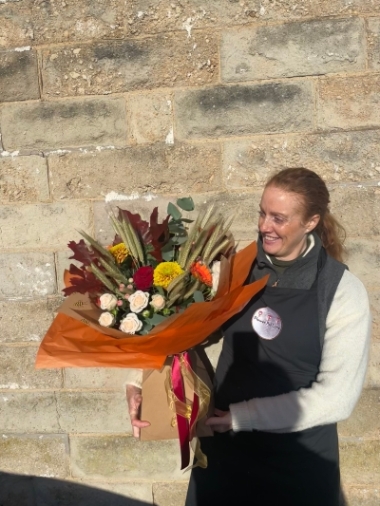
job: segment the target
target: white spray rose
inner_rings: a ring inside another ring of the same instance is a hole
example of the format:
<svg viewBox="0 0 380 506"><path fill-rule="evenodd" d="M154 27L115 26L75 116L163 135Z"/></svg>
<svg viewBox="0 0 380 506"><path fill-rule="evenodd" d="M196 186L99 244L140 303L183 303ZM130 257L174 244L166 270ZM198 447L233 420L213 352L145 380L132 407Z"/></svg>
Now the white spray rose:
<svg viewBox="0 0 380 506"><path fill-rule="evenodd" d="M142 330L141 329L143 325L142 321L140 320L139 319L135 313L128 313L121 321L119 327L119 329L123 332L130 334L134 334L140 330Z"/></svg>
<svg viewBox="0 0 380 506"><path fill-rule="evenodd" d="M98 320L100 325L106 327L110 327L114 324L115 320L115 319L114 315L108 312L105 312L101 314Z"/></svg>
<svg viewBox="0 0 380 506"><path fill-rule="evenodd" d="M214 261L211 267L212 281L212 294L215 295L217 291L219 285L220 273L220 268L221 262L219 261Z"/></svg>
<svg viewBox="0 0 380 506"><path fill-rule="evenodd" d="M148 305L149 301L149 294L148 292L144 292L140 290L137 290L137 291L130 295L128 301L130 305L130 310L135 313L139 313L143 311Z"/></svg>
<svg viewBox="0 0 380 506"><path fill-rule="evenodd" d="M117 303L117 297L112 294L106 293L102 295L99 297L100 308L107 311L111 311L112 310L116 307Z"/></svg>
<svg viewBox="0 0 380 506"><path fill-rule="evenodd" d="M153 310L158 311L162 310L165 306L166 302L165 298L160 294L154 294L152 297L150 305L155 309Z"/></svg>

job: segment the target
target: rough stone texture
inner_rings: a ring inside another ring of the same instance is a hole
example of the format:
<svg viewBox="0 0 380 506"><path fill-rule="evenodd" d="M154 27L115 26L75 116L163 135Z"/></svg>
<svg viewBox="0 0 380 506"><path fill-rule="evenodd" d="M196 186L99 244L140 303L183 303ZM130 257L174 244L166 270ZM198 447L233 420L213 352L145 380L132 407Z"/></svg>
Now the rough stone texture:
<svg viewBox="0 0 380 506"><path fill-rule="evenodd" d="M54 308L52 307L54 301L42 299L44 300L32 300L28 301L16 300L6 300L0 301L0 327L1 325L0 340L1 343L20 342L39 342L46 332L52 321ZM18 296L24 295L24 290L19 290Z"/></svg>
<svg viewBox="0 0 380 506"><path fill-rule="evenodd" d="M347 251L348 255L347 260L347 264L351 272L357 276L365 285L368 290L376 290L379 288L380 280L380 244L379 240L369 240L356 238L347 240Z"/></svg>
<svg viewBox="0 0 380 506"><path fill-rule="evenodd" d="M68 101L48 101L36 103L4 105L0 112L0 123L4 148L10 151L16 149L58 149L66 147L71 147L97 145L110 145L121 146L126 144L126 120L125 103L123 98L98 98L81 101L74 100ZM22 121L23 129L19 128L19 121Z"/></svg>
<svg viewBox="0 0 380 506"><path fill-rule="evenodd" d="M375 389L371 390L364 390L358 403L353 413L349 419L340 423L339 426L339 433L341 437L379 438L380 434L380 428L379 424L380 414L380 390Z"/></svg>
<svg viewBox="0 0 380 506"><path fill-rule="evenodd" d="M9 390L0 392L0 426L4 432L23 434L34 433L56 433L63 432L60 427L59 422L59 416L57 410L57 403L56 398L53 392L28 392L23 391L17 392Z"/></svg>
<svg viewBox="0 0 380 506"><path fill-rule="evenodd" d="M38 1L0 4L0 17L4 17L0 25L0 46L8 46L48 43L65 42L69 40L86 40L90 38L119 38L125 25L125 10L124 3L117 0L98 0L92 3L85 0L67 0L63 2L44 2Z"/></svg>
<svg viewBox="0 0 380 506"><path fill-rule="evenodd" d="M186 497L188 484L187 483L180 483L153 483L153 495L154 505L161 506L184 506Z"/></svg>
<svg viewBox="0 0 380 506"><path fill-rule="evenodd" d="M21 253L0 253L0 272L4 273L2 276L2 281L0 285L0 298L11 297L23 298L30 297L42 297L52 295L56 290L54 259L52 253L36 252Z"/></svg>
<svg viewBox="0 0 380 506"><path fill-rule="evenodd" d="M368 37L368 41L369 67L374 70L380 70L380 18L369 18L367 21Z"/></svg>
<svg viewBox="0 0 380 506"><path fill-rule="evenodd" d="M360 185L349 187L331 188L330 194L332 203L331 210L342 223L347 224L348 237L358 237L362 238L367 237L371 238L380 235L380 188L367 187ZM371 263L367 268L372 269L372 258ZM362 268L366 269L362 259ZM373 274L376 271L372 270Z"/></svg>
<svg viewBox="0 0 380 506"><path fill-rule="evenodd" d="M37 62L36 52L31 50L19 51L0 51L0 102L27 100L38 99L40 95L38 83Z"/></svg>
<svg viewBox="0 0 380 506"><path fill-rule="evenodd" d="M340 444L340 459L342 479L344 483L353 483L357 485L379 485L378 478L380 474L380 441L376 440L350 441L341 439Z"/></svg>
<svg viewBox="0 0 380 506"><path fill-rule="evenodd" d="M367 372L365 386L367 388L375 388L380 389L380 341L379 337L373 337L370 350L370 359Z"/></svg>
<svg viewBox="0 0 380 506"><path fill-rule="evenodd" d="M118 368L105 368L101 367L97 368L68 368L63 368L64 380L64 387L70 389L110 389L122 392L125 398L125 387L128 377L128 369ZM124 400L120 401L124 406Z"/></svg>
<svg viewBox="0 0 380 506"><path fill-rule="evenodd" d="M376 127L380 126L380 117L378 113L378 106L380 99L380 77L377 75L365 75L361 76L336 78L321 78L319 81L318 100L319 104L318 123L321 128L331 128L344 129L364 127Z"/></svg>
<svg viewBox="0 0 380 506"><path fill-rule="evenodd" d="M49 200L49 189L48 185L46 160L38 156L19 156L15 157L0 157L0 203L23 202L43 202Z"/></svg>
<svg viewBox="0 0 380 506"><path fill-rule="evenodd" d="M57 411L59 414L59 422L61 430L66 433L124 433L130 430L130 425L127 421L127 405L125 394L112 392L65 392L57 393Z"/></svg>
<svg viewBox="0 0 380 506"><path fill-rule="evenodd" d="M99 44L50 49L42 52L42 74L44 83L43 94L49 96L63 96L102 94L153 88L163 86L204 85L216 81L218 59L215 36L210 37L206 40L201 32L190 39L182 36L160 35L159 37L140 40L111 41Z"/></svg>
<svg viewBox="0 0 380 506"><path fill-rule="evenodd" d="M0 466L2 471L20 474L61 478L68 476L69 472L69 458L68 439L66 435L21 435L3 434L0 437Z"/></svg>
<svg viewBox="0 0 380 506"><path fill-rule="evenodd" d="M316 172L324 179L327 184L333 184L341 182L356 182L373 181L376 185L380 180L380 130L344 132L302 135L292 134L263 136L255 136L248 140L236 140L224 142L223 177L226 187L232 189L241 189L249 187L261 187L272 173L287 167L306 167Z"/></svg>
<svg viewBox="0 0 380 506"><path fill-rule="evenodd" d="M227 82L238 82L272 78L314 75L348 71L352 72L364 69L366 64L364 24L362 20L356 19L344 20L315 20L298 23L292 23L270 26L261 26L225 32L222 38L221 61L222 79Z"/></svg>
<svg viewBox="0 0 380 506"><path fill-rule="evenodd" d="M75 202L34 205L25 205L20 207L12 206L0 206L0 227L2 231L0 238L0 248L9 248L10 244L14 248L35 248L39 246L55 248L65 246L68 241L79 237L77 230L90 230L91 226L90 205L85 202Z"/></svg>
<svg viewBox="0 0 380 506"><path fill-rule="evenodd" d="M172 114L172 94L168 93L156 93L147 95L149 94L130 95L127 100L128 123L130 127L130 142L139 144L146 143L152 143L161 141L165 141L169 145L174 143L173 121Z"/></svg>
<svg viewBox="0 0 380 506"><path fill-rule="evenodd" d="M137 194L164 193L169 193L177 195L184 193L189 194L208 191L214 191L220 188L221 180L219 175L221 155L219 146L209 145L200 145L176 144L170 147L163 143L157 143L152 145L113 150L96 151L88 153L74 153L63 156L49 156L49 174L53 196L56 200L82 198L103 198L112 192L124 195L130 199Z"/></svg>
<svg viewBox="0 0 380 506"><path fill-rule="evenodd" d="M58 389L63 387L62 369L45 369L35 370L35 359L38 347L32 346L17 347L13 346L0 346L1 363L0 374L0 389L38 389L51 388Z"/></svg>
<svg viewBox="0 0 380 506"><path fill-rule="evenodd" d="M351 487L345 490L348 501L350 506L377 506L380 502L380 490L377 488L372 489L368 488L351 488Z"/></svg>
<svg viewBox="0 0 380 506"><path fill-rule="evenodd" d="M183 472L179 470L179 461L178 442L174 440L143 442L139 441L132 437L111 436L107 437L79 437L71 436L70 441L73 476L78 477L98 478L102 476L109 480L118 480L127 478L133 480L142 477L147 479L164 480L183 479Z"/></svg>
<svg viewBox="0 0 380 506"><path fill-rule="evenodd" d="M175 94L175 118L176 124L175 131L179 138L215 137L270 132L279 132L302 131L310 129L313 124L313 91L311 83L305 82L286 83L274 82L264 84L245 86L221 86L197 91L179 92Z"/></svg>
<svg viewBox="0 0 380 506"><path fill-rule="evenodd" d="M359 12L366 13L374 13L379 12L380 8L375 0L354 0L348 4L345 0L336 0L332 2L328 0L307 0L297 3L290 0L283 0L276 2L269 0L250 0L219 2L208 0L186 0L179 2L174 2L167 0L157 0L153 2L146 0L137 0L128 3L127 14L131 33L136 34L159 32L167 30L182 30L192 35L192 29L199 28L212 28L220 27L225 29L229 25L238 25L251 24L257 21L313 18L338 15L342 17Z"/></svg>

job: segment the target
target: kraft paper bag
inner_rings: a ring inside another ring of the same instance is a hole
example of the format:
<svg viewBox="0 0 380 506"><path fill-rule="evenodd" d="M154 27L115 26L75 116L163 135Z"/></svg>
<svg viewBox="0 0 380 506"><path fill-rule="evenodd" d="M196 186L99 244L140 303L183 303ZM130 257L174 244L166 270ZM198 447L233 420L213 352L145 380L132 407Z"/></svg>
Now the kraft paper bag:
<svg viewBox="0 0 380 506"><path fill-rule="evenodd" d="M143 370L142 399L141 420L149 421L151 426L141 429L140 435L140 439L144 441L155 440L178 439L178 430L176 425L173 425L173 420L176 420L176 414L170 409L165 385L168 372L170 371L172 359L167 359L164 366L161 370ZM212 381L205 365L196 352L191 352L192 367L194 371L209 388L212 392ZM207 414L204 418L198 421L196 429L196 437L214 436L211 428L205 425L206 419L213 414L212 396ZM186 398L190 401L193 397L193 389L185 379L184 384Z"/></svg>

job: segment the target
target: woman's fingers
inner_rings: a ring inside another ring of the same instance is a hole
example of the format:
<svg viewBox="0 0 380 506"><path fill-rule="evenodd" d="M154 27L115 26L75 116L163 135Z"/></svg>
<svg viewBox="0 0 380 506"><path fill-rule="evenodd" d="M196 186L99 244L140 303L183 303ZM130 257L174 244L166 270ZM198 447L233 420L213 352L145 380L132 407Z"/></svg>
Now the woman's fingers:
<svg viewBox="0 0 380 506"><path fill-rule="evenodd" d="M127 397L129 412L132 428L133 436L137 438L140 436L140 429L146 427L150 426L150 422L140 420L140 411L142 399L141 388L136 387L133 385L127 385Z"/></svg>

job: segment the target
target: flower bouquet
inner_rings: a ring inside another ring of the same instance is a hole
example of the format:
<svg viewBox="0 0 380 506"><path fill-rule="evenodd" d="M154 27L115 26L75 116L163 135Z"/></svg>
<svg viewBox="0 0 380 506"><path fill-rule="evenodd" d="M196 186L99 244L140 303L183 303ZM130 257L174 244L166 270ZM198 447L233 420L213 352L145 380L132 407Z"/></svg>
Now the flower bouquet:
<svg viewBox="0 0 380 506"><path fill-rule="evenodd" d="M266 278L244 285L256 253L256 243L235 254L233 239L229 232L232 220L222 218L212 206L193 221L182 214L194 210L192 198L177 199L176 205L169 203L165 219L159 223L157 207L152 212L148 222L127 210L119 209L118 216L110 215L116 235L112 244L106 247L82 231L82 240L68 243L73 252L72 258L80 263L79 267L72 264L65 274L65 300L42 342L37 355L36 368L77 366L134 367L146 369L161 369L167 357L172 357L166 388L168 404L173 409L177 424L182 456L182 468L187 466L189 461L189 443L195 433L196 423L207 414L208 386L194 371L188 350L203 342L226 321L242 309L251 298L265 286ZM188 400L190 388L192 398Z"/></svg>

